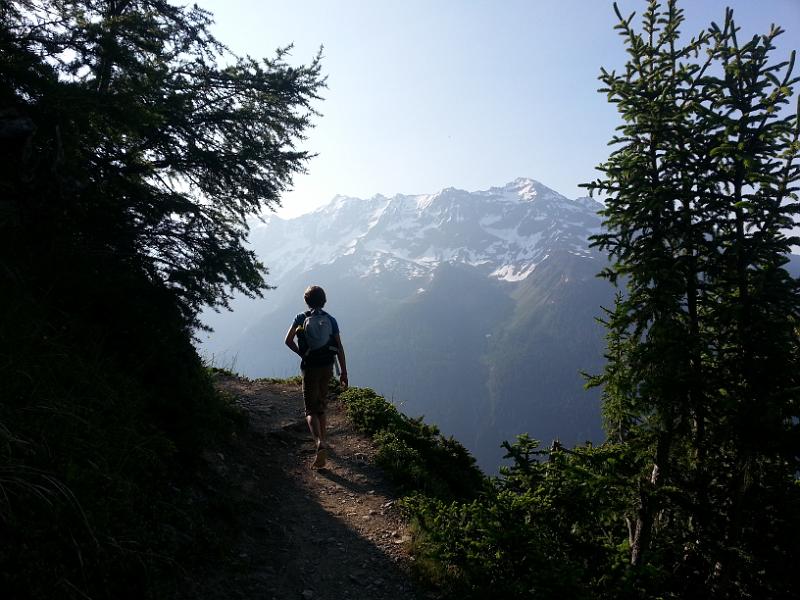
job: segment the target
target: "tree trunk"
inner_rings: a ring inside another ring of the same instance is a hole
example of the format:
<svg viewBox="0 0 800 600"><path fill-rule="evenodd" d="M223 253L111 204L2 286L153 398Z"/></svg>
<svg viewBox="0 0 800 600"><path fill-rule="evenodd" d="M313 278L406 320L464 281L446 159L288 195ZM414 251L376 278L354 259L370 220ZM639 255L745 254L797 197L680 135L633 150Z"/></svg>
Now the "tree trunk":
<svg viewBox="0 0 800 600"><path fill-rule="evenodd" d="M643 564L643 558L650 546L655 518L661 508L657 493L663 484L666 474L670 451L672 438L673 418L670 412L666 426L666 430L659 438L656 453L656 459L651 472L650 478L641 482L639 493L639 502L631 545L631 565L637 567Z"/></svg>

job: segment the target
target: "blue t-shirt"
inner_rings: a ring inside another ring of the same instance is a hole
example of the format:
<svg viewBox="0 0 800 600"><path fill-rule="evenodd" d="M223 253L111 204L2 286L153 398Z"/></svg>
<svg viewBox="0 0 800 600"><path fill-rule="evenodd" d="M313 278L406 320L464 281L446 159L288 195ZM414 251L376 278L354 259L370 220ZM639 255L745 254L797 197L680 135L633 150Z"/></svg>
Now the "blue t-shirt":
<svg viewBox="0 0 800 600"><path fill-rule="evenodd" d="M335 336L339 334L340 330L337 322L335 318L324 311L320 309L316 312L327 315L330 318L332 327L332 335ZM305 312L303 313L299 313L295 318L293 322L293 327L297 327L302 326L307 316Z"/></svg>

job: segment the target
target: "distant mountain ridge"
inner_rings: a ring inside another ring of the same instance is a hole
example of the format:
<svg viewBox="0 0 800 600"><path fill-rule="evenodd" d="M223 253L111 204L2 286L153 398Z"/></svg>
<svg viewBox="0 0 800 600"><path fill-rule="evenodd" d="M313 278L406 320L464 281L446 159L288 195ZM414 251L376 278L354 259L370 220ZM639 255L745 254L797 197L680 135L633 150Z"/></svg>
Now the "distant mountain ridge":
<svg viewBox="0 0 800 600"><path fill-rule="evenodd" d="M523 280L549 252L560 249L587 256L586 237L599 231L600 222L596 213L602 205L588 198L570 200L532 179L520 178L503 186L475 193L448 187L434 194L414 195L399 195L389 198L379 195L366 199L337 196L326 207L288 221L273 217L265 224L257 224L251 235L251 243L270 260L272 275L278 281L291 271L306 270L320 264L329 264L344 256L356 256L360 260L351 266L363 277L383 269L399 270L411 277L427 277L441 262L460 263L480 268L490 276L505 281Z"/></svg>
<svg viewBox="0 0 800 600"><path fill-rule="evenodd" d="M505 185L475 192L447 188L433 194L380 196L364 199L337 196L323 208L290 220L272 217L252 228L250 243L270 270L269 282L278 287L259 301L236 299L233 314L207 314L206 321L216 332L202 342L202 350L249 376L280 376L296 372L297 360L281 343L293 315L302 310L302 290L312 282L323 286L329 294L329 309L340 321L353 384L372 387L394 400L409 414L421 414L464 442L490 471L495 469L500 457L499 443L525 431L546 441L556 436L566 443L601 437L598 392L585 393L579 371L598 371L602 364L603 332L595 321L603 305L611 305L612 288L595 277L605 260L588 247L588 237L600 230L599 203L587 198L569 199L533 179L519 178Z"/></svg>

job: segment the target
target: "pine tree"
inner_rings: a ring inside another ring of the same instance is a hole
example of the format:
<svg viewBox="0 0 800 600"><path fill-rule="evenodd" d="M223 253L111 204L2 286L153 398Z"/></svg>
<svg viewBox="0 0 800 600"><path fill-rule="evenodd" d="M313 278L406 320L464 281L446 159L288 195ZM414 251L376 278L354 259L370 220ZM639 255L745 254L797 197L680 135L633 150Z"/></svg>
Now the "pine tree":
<svg viewBox="0 0 800 600"><path fill-rule="evenodd" d="M744 574L766 588L770 578L753 574L770 571L770 563L786 563L785 548L770 548L752 527L754 522L767 521L779 529L785 514L765 512L765 506L776 505L787 511L788 487L797 472L798 363L796 323L800 314L800 287L783 267L797 238L792 235L799 207L795 193L800 176L797 111L793 114L781 110L792 99L792 87L800 78L793 77L794 53L788 62L771 64L769 55L782 29L774 25L768 33L739 44L733 15L729 9L722 27L713 24L711 58L721 67L703 80L706 115L710 128L708 155L716 184L707 199L707 209L713 217L713 240L705 276L708 299L705 315L706 326L714 335L714 345L707 355L715 394L710 397L713 417L708 426L708 443L716 450L708 465L707 490L714 503L713 537L707 555L715 590L727 593Z"/></svg>
<svg viewBox="0 0 800 600"><path fill-rule="evenodd" d="M88 0L67 2L3 2L0 6L0 67L0 109L7 120L28 124L32 130L4 155L3 173L6 212L14 217L2 222L22 225L3 234L20 237L8 250L19 253L36 228L40 239L56 239L57 255L77 245L91 253L115 256L172 290L188 322L196 326L195 316L202 305L224 305L233 289L252 295L263 289L265 269L244 245L248 218L280 203L280 194L291 185L293 175L302 171L310 153L294 148L310 125L315 100L323 84L318 57L309 66L291 67L285 61L288 49L279 50L274 58L261 60L234 56L209 33L210 14L198 8L181 8L163 0ZM43 256L42 246L36 246L29 255Z"/></svg>
<svg viewBox="0 0 800 600"><path fill-rule="evenodd" d="M305 66L289 66L286 48L265 61L235 56L210 34L211 15L199 8L176 6L164 0L3 0L0 4L0 390L0 587L6 598L95 597L171 597L175 594L160 589L182 561L206 546L200 503L186 503L174 490L209 440L231 435L229 407L216 393L191 339L202 306L224 306L235 290L252 296L264 290L266 270L245 244L249 219L276 205L295 174L303 171L310 154L297 148L311 124L318 95L324 85L318 56ZM182 531L172 540L166 530Z"/></svg>
<svg viewBox="0 0 800 600"><path fill-rule="evenodd" d="M586 187L605 196L605 232L594 238L594 244L608 252L613 262L603 275L626 289L606 317L610 343L606 371L592 382L604 385L604 411L609 431L639 457L642 472L634 483L638 499L629 514L631 565L671 564L688 586L705 587L720 598L747 589L772 590L768 577L785 564L786 545L774 553L750 537L759 502L777 503L783 508L770 518L785 522L797 465L797 318L800 306L797 283L783 268L795 239L789 234L797 211L797 116L784 109L792 95L792 61L772 65L768 59L778 27L739 46L732 14L728 10L723 27L715 25L683 44L681 40L682 12L675 1L650 1L639 33L615 5L629 57L624 73L602 71L603 89L624 120L612 142L619 146L600 168L605 176ZM751 576L753 563L763 567L761 576Z"/></svg>

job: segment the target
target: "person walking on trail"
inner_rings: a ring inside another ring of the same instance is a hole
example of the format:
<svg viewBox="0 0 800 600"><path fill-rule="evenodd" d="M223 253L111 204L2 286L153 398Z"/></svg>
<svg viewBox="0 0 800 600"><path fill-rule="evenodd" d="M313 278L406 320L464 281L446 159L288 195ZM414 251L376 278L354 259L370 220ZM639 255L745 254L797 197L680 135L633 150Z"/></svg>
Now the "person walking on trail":
<svg viewBox="0 0 800 600"><path fill-rule="evenodd" d="M302 384L306 418L310 431L316 445L316 455L311 467L318 468L324 467L327 461L328 448L326 441L326 414L328 387L333 374L334 362L338 359L340 370L340 380L343 387L347 389L348 381L345 355L340 336L339 327L335 318L322 310L326 302L325 290L318 286L309 286L304 293L304 300L309 310L296 316L286 335L285 343L290 349L301 357Z"/></svg>

